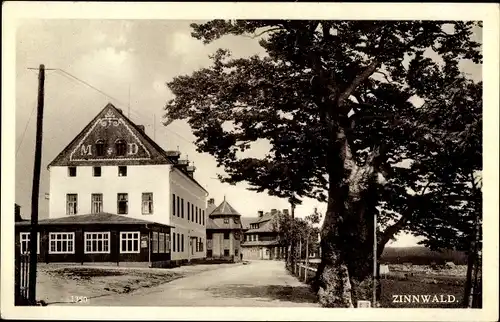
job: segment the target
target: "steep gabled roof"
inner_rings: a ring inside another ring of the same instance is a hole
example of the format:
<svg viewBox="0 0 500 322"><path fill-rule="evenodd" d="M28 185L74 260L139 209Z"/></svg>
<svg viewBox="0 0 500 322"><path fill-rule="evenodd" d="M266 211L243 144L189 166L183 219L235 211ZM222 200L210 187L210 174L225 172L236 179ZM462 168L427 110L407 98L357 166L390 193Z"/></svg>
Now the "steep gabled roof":
<svg viewBox="0 0 500 322"><path fill-rule="evenodd" d="M260 223L259 227L257 228L247 230L245 233L251 234L252 233L271 232L275 232L273 225L273 221L271 220L267 220L267 221Z"/></svg>
<svg viewBox="0 0 500 322"><path fill-rule="evenodd" d="M212 218L208 218L206 228L207 230L214 229L220 229L222 228L218 226Z"/></svg>
<svg viewBox="0 0 500 322"><path fill-rule="evenodd" d="M258 217L242 217L240 218L242 225L243 229L250 229L250 224L258 221Z"/></svg>
<svg viewBox="0 0 500 322"><path fill-rule="evenodd" d="M241 216L238 211L237 211L224 199L222 203L213 210L210 214L210 216L228 215L237 216Z"/></svg>
<svg viewBox="0 0 500 322"><path fill-rule="evenodd" d="M138 126L128 118L118 109L113 104L108 103L89 123L63 150L48 166L62 166L101 165L137 165L160 164L176 164L177 153L166 152ZM108 143L114 144L117 138L122 138L128 143L135 144L131 152L136 152L132 155L122 156L116 156L112 149L106 151L105 156L99 157L89 149L95 148L94 145L98 139L107 139ZM183 168L175 166L184 176L193 182L200 188L207 193L206 189L184 170Z"/></svg>
<svg viewBox="0 0 500 322"><path fill-rule="evenodd" d="M111 165L164 164L173 164L164 150L150 138L118 109L109 102L97 115L63 150L48 166L65 166L92 165L98 163L101 165ZM113 148L114 144L119 139L124 139L126 143L134 146L130 149L127 145L127 155L121 156L117 155ZM96 152L95 143L99 140L105 141L105 152L103 156L97 156Z"/></svg>

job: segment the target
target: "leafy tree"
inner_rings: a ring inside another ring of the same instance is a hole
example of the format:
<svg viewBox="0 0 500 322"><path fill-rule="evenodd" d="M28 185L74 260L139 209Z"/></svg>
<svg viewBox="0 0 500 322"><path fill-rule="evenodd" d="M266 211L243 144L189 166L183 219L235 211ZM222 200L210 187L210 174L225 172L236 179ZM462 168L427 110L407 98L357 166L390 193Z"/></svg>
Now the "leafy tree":
<svg viewBox="0 0 500 322"><path fill-rule="evenodd" d="M220 180L232 183L247 181L254 190L289 199L296 205L304 196L328 203L321 235L322 261L318 269L318 292L321 304L328 307L353 307L359 299L371 299L372 277L373 218L377 213L380 225L386 229L379 234L379 251L398 232L432 215L427 203L433 195L428 193L434 174L429 169L429 156L440 158L444 165L446 156L439 154L439 148L454 138L463 138L465 130L446 124L448 109L454 102L449 95L462 80L458 63L463 60L481 63L480 45L471 40L472 30L480 23L457 21L292 21L288 20L238 21L215 20L202 24L193 24L193 37L209 43L225 35L254 35L267 53L267 57L232 58L229 51L220 48L212 57L213 66L199 70L188 76L179 76L167 84L176 97L166 104L166 124L176 119L187 119L196 137L198 151L212 154L226 173ZM273 148L263 158L245 157L240 154L258 140L267 140ZM425 102L423 108L414 103L416 96ZM410 168L399 165L404 160L412 162ZM438 151L436 156L428 153L429 146ZM440 59L440 64L429 57L429 52ZM467 97L463 93L457 92L457 97Z"/></svg>
<svg viewBox="0 0 500 322"><path fill-rule="evenodd" d="M320 223L322 216L317 210L316 207L311 215L306 216L304 220L306 224L306 227L304 231L304 239L306 243L306 249L305 253L306 263L308 263L309 255L311 251L316 251L315 246L318 241L318 237L320 230L315 226Z"/></svg>

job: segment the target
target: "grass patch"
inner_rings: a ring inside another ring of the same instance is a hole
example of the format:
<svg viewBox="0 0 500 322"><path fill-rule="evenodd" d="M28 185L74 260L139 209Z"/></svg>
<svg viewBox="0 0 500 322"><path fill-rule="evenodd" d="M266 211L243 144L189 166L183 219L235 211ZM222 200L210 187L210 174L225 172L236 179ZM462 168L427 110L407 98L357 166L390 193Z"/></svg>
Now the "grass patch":
<svg viewBox="0 0 500 322"><path fill-rule="evenodd" d="M127 272L122 271L115 269L114 270L94 268L63 268L58 270L53 271L53 274L57 276L62 278L79 279L89 280L89 279L97 277L112 276L119 276L126 275Z"/></svg>
<svg viewBox="0 0 500 322"><path fill-rule="evenodd" d="M89 299L97 298L113 294L126 294L141 289L154 287L185 276L183 274L166 270L162 271L158 270L154 271L150 271L142 269L118 269L96 268L67 267L49 270L46 270L39 280L40 294L44 294L43 300L49 304L68 302L72 296L84 296Z"/></svg>

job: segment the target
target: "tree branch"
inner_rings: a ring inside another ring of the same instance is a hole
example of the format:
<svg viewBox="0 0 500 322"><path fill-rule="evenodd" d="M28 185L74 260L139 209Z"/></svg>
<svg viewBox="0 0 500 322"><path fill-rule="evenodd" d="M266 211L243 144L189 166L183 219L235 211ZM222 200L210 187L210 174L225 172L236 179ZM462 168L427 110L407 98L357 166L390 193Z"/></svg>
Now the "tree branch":
<svg viewBox="0 0 500 322"><path fill-rule="evenodd" d="M350 84L338 97L337 102L337 106L341 108L343 107L344 103L349 96L352 95L356 88L373 74L379 66L381 62L377 56L365 69L363 72L356 77L354 79ZM387 34L387 29L384 29L382 33L377 51L381 53L384 47L385 42Z"/></svg>
<svg viewBox="0 0 500 322"><path fill-rule="evenodd" d="M281 27L274 27L276 28L271 28L263 31L257 34L249 35L241 35L247 38L249 38L254 39L263 35L270 32L275 31L282 29Z"/></svg>
<svg viewBox="0 0 500 322"><path fill-rule="evenodd" d="M417 198L423 196L426 190L430 186L431 181L429 180L424 188L420 194L416 196L412 196L412 200L399 220L395 223L387 228L382 234L381 238L378 243L377 248L378 251L377 254L379 257L383 252L384 248L388 241L405 226L414 210L414 206L419 198Z"/></svg>
<svg viewBox="0 0 500 322"><path fill-rule="evenodd" d="M363 72L356 77L346 89L339 96L337 100L337 104L339 107L343 107L344 105L345 100L354 92L356 88L370 76L373 74L378 67L380 63L380 62L376 57L366 68Z"/></svg>

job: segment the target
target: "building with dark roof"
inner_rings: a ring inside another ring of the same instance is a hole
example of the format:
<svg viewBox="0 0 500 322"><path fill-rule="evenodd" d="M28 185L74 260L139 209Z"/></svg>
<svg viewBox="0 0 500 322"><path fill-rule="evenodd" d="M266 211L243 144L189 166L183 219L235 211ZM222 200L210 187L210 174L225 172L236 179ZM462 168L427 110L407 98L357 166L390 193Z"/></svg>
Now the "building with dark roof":
<svg viewBox="0 0 500 322"><path fill-rule="evenodd" d="M243 236L243 230L240 213L230 205L224 196L224 200L216 208L215 205L214 199L209 199L207 209L214 209L210 212L207 224L207 258L237 261L241 260L241 248L240 243Z"/></svg>
<svg viewBox="0 0 500 322"><path fill-rule="evenodd" d="M241 244L244 259L283 259L285 253L284 248L279 244L278 221L278 217L279 213L277 209L272 209L271 212L265 213L263 211L259 211L257 217L251 218L242 218L242 222L244 222L244 238ZM288 209L284 209L283 212L287 213Z"/></svg>
<svg viewBox="0 0 500 322"><path fill-rule="evenodd" d="M112 104L107 104L88 124L54 159L48 166L50 174L49 219L40 221L40 256L43 261L73 261L77 262L94 261L132 261L149 263L152 267L168 261L181 262L206 258L206 198L209 194L194 177L195 168L186 160L180 159L180 151L165 151L145 133L144 126L136 125ZM29 225L19 221L15 226L19 232L16 237L20 241L21 252L29 244Z"/></svg>

